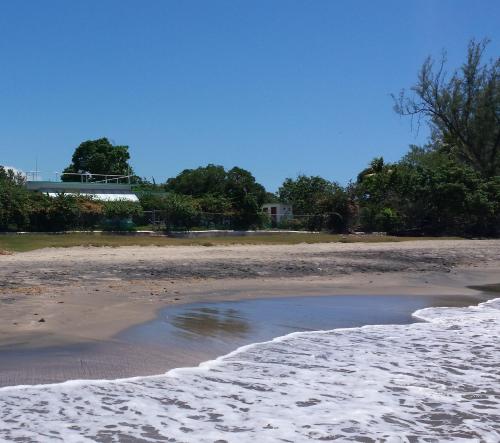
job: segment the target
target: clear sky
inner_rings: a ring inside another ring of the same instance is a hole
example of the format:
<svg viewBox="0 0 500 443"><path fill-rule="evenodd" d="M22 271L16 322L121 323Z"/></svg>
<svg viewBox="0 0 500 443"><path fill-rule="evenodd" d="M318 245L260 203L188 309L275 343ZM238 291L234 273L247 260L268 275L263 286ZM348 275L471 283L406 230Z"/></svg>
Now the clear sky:
<svg viewBox="0 0 500 443"><path fill-rule="evenodd" d="M428 54L439 56L442 49L447 48L451 67L462 63L469 38L492 38L488 56L498 56L500 47L500 2L484 0L345 1L245 0L147 0L28 1L18 0L0 2L0 163L26 170L34 169L36 157L44 178L50 178L68 164L73 150L82 141L106 136L116 144L129 144L135 172L159 182L185 169L212 163L247 168L270 190L275 191L284 179L302 173L347 183L375 156L383 155L389 161L397 160L411 143L424 143L427 132L411 133L410 122L394 114L390 94L413 84L419 67Z"/></svg>

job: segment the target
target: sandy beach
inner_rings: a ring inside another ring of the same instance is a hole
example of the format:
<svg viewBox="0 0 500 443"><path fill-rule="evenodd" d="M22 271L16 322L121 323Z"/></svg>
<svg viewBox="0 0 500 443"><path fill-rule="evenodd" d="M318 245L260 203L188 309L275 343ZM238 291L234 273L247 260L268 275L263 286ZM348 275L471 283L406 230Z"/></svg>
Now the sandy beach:
<svg viewBox="0 0 500 443"><path fill-rule="evenodd" d="M412 432L427 432L421 423L431 423L432 433L467 438L497 434L496 392L490 381L499 374L491 360L496 354L498 300L477 305L498 297L500 241L437 240L371 244L327 244L279 246L78 248L41 250L1 257L0 364L1 414L0 434L8 440L34 435L67 438L84 435L96 441L108 441L110 436L126 437L128 441L163 440L168 434L183 442L185 433L222 435L266 433L277 438L286 434L289 441L333 434L331 403L343 432L385 435L388 423L404 433L412 422ZM371 417L369 428L364 428L365 420L352 421L353 409ZM364 398L377 397L377 413ZM286 418L273 420L275 409ZM403 418L389 416L396 410ZM258 417L255 426L249 417Z"/></svg>
<svg viewBox="0 0 500 443"><path fill-rule="evenodd" d="M108 339L126 328L153 318L158 310L168 305L206 301L299 295L368 294L469 295L478 294L470 286L499 283L500 277L500 240L426 240L395 243L315 244L255 246L185 247L52 248L0 256L0 346L48 346Z"/></svg>

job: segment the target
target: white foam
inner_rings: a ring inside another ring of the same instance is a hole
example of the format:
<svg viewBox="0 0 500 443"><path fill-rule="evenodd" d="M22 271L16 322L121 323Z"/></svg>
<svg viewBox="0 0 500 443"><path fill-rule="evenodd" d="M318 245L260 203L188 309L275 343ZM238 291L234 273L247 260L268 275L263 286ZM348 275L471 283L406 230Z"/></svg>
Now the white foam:
<svg viewBox="0 0 500 443"><path fill-rule="evenodd" d="M466 308L428 308L416 312L415 317L426 321L409 325L375 326L328 331L295 333L267 342L243 347L225 356L194 368L173 370L164 375L111 381L74 381L61 384L4 388L0 390L0 438L4 441L62 441L66 442L107 441L124 441L213 442L218 440L245 442L291 441L296 442L314 440L411 442L416 441L471 441L498 442L500 438L500 350L498 342L500 327L500 298L477 306Z"/></svg>

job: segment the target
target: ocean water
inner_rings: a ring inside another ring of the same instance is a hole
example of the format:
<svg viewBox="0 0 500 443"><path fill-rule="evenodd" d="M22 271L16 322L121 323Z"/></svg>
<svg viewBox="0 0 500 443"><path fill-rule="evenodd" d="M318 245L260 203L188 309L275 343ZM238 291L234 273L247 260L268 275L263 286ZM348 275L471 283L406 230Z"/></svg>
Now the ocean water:
<svg viewBox="0 0 500 443"><path fill-rule="evenodd" d="M195 368L170 370L166 375L109 381L73 381L51 385L0 388L0 440L26 442L88 442L296 442L309 441L462 442L500 442L500 298L473 307L463 308L428 308L417 311L413 316L423 321L407 325L383 325L325 331L293 333L267 342L249 345Z"/></svg>

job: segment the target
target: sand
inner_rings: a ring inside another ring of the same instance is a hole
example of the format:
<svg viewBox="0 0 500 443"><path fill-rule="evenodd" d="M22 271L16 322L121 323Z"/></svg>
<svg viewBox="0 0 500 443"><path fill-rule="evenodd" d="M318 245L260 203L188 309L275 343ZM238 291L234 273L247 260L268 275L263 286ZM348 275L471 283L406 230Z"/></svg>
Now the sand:
<svg viewBox="0 0 500 443"><path fill-rule="evenodd" d="M500 240L427 240L396 243L380 243L217 246L86 248L52 248L0 256L0 347L18 349L24 346L31 348L100 341L113 338L120 331L154 317L160 308L173 304L212 300L231 300L260 297L300 295L370 294L471 295L479 293L468 286L500 282Z"/></svg>

